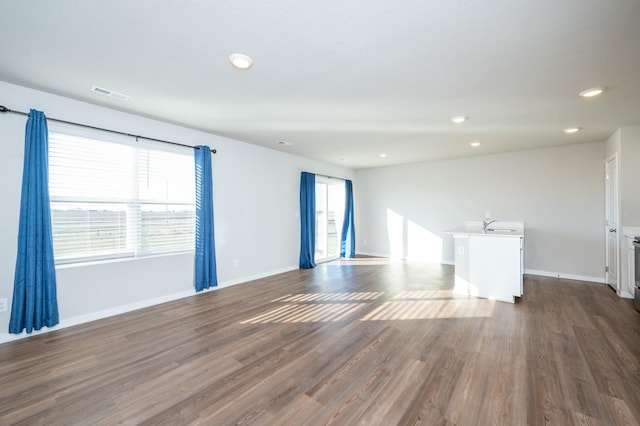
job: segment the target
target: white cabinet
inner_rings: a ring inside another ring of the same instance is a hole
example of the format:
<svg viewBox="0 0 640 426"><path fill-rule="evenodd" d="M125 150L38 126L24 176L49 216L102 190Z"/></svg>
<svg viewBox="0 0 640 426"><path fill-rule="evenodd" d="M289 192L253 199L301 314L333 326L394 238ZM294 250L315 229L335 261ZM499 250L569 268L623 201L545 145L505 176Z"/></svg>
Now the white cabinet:
<svg viewBox="0 0 640 426"><path fill-rule="evenodd" d="M523 239L514 237L470 236L469 241L469 294L475 296L513 303L515 297L522 297L522 243Z"/></svg>
<svg viewBox="0 0 640 426"><path fill-rule="evenodd" d="M512 303L523 294L524 248L524 229L522 223L515 223L515 232L490 232L484 233L472 226L450 231L454 238L455 262L455 272L454 293L498 300Z"/></svg>
<svg viewBox="0 0 640 426"><path fill-rule="evenodd" d="M628 260L627 261L628 265L627 278L627 290L630 294L634 294L635 290L634 288L635 284L635 254L633 249L627 251Z"/></svg>
<svg viewBox="0 0 640 426"><path fill-rule="evenodd" d="M627 250L626 249L627 257L627 270L623 282L623 297L633 298L635 290L635 249L633 243L635 236L633 235L625 235L626 244Z"/></svg>
<svg viewBox="0 0 640 426"><path fill-rule="evenodd" d="M623 242L623 249L621 252L621 264L620 268L622 272L620 279L621 279L621 287L618 293L621 297L634 299L635 289L635 255L633 242L637 236L640 236L640 227L623 227L623 233L624 237Z"/></svg>

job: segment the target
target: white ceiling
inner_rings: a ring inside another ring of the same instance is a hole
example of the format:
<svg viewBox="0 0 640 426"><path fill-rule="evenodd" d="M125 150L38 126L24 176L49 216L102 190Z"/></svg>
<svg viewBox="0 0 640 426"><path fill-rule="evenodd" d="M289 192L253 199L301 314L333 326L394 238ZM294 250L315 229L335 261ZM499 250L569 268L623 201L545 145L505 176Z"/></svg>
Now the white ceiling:
<svg viewBox="0 0 640 426"><path fill-rule="evenodd" d="M640 1L636 0L348 0L218 0L109 0L7 0L0 2L0 80L18 84L183 125L355 169L430 160L604 140L620 127L640 124ZM250 70L234 70L227 58L235 52L249 54L255 62ZM89 92L93 84L131 96L126 103ZM595 86L607 86L606 93L588 101L577 96L580 91ZM448 120L457 114L471 117L465 124L455 125ZM582 132L566 136L561 129L580 125ZM481 140L480 148L470 148L469 141ZM292 146L280 146L277 141L291 142Z"/></svg>

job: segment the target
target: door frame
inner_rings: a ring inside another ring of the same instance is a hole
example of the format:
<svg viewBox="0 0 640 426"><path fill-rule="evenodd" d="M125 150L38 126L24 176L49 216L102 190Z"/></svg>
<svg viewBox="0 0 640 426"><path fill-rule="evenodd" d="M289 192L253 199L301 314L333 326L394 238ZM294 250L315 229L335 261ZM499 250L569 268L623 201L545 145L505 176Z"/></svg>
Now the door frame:
<svg viewBox="0 0 640 426"><path fill-rule="evenodd" d="M613 288L620 295L621 276L620 265L621 265L620 254L620 223L619 176L619 164L618 153L615 153L607 158L604 163L605 193L605 221L604 225L605 241L605 275L604 279L605 283ZM609 173L609 164L612 160L615 165L615 184L612 188L614 192L614 201L616 209L615 220L616 221L615 244L616 255L615 259L616 263L616 283L610 283L608 271L609 269L609 243L608 245L610 230L608 219L610 216L609 194L610 186L607 182Z"/></svg>
<svg viewBox="0 0 640 426"><path fill-rule="evenodd" d="M342 186L344 189L344 180L342 179L319 175L316 175L316 185L326 185L326 210L325 215L326 228L325 243L326 257L322 258L316 258L316 263L321 263L339 259L340 255L340 242L343 219L344 208L340 209L340 211L336 212L339 216L334 216L337 235L337 252L333 254L329 255L329 239L328 241L329 233L328 225L329 223L330 187ZM317 221L318 205L319 205L317 198L318 196L316 190L316 221ZM316 250L320 239L316 235L316 247L314 247L314 251ZM319 227L317 222L316 223L316 234L318 231ZM344 198L344 190L341 199L342 201Z"/></svg>

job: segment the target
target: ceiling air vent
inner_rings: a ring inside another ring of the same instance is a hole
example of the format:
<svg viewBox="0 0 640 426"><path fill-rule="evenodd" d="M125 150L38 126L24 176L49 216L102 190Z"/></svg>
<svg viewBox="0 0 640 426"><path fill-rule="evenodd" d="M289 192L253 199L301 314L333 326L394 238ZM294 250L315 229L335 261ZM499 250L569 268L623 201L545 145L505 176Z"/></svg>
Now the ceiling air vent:
<svg viewBox="0 0 640 426"><path fill-rule="evenodd" d="M94 85L91 87L91 91L98 94L111 97L119 100L126 101L129 99L129 96L124 94L120 93Z"/></svg>

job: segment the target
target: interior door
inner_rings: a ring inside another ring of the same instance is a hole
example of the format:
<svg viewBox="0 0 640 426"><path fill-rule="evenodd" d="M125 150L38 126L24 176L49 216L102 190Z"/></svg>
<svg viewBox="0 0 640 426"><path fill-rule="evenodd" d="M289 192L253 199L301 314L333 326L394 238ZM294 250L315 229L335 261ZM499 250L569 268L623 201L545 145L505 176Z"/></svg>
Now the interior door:
<svg viewBox="0 0 640 426"><path fill-rule="evenodd" d="M618 221L618 187L617 156L615 155L606 161L605 166L605 193L606 197L605 216L606 262L606 274L605 279L607 284L613 288L617 293L619 290L619 277L618 270L619 260Z"/></svg>

